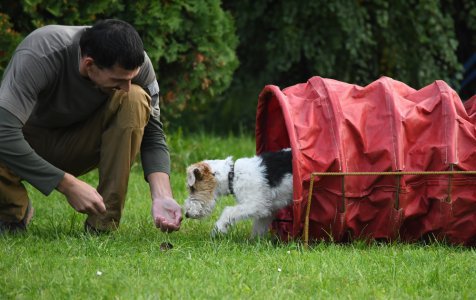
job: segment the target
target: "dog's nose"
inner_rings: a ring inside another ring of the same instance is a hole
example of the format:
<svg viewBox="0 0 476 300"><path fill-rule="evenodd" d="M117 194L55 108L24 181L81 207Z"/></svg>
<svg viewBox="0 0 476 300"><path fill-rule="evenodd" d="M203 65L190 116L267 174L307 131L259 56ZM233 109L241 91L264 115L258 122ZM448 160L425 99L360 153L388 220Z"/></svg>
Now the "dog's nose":
<svg viewBox="0 0 476 300"><path fill-rule="evenodd" d="M187 218L189 218L189 215L187 211L185 214L186 219Z"/></svg>

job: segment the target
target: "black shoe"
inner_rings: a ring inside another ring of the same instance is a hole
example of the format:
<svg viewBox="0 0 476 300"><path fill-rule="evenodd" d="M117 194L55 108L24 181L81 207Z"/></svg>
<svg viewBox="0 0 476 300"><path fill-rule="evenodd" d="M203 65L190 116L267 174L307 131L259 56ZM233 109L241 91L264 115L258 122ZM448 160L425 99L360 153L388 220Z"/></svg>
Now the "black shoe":
<svg viewBox="0 0 476 300"><path fill-rule="evenodd" d="M32 218L34 213L34 209L31 204L31 202L29 199L28 204L24 217L21 221L17 222L9 222L1 221L0 219L0 234L9 233L19 233L27 231L27 227L30 222Z"/></svg>

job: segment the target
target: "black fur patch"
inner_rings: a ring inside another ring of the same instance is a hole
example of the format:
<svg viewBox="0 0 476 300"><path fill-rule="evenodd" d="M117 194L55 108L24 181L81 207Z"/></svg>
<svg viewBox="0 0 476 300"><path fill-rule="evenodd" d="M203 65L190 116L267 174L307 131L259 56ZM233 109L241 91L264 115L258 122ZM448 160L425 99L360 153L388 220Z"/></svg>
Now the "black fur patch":
<svg viewBox="0 0 476 300"><path fill-rule="evenodd" d="M286 174L292 174L292 154L290 150L283 150L276 152L266 152L261 154L260 156L262 160L261 165L265 167L265 176L268 182L269 186L274 187L278 186Z"/></svg>

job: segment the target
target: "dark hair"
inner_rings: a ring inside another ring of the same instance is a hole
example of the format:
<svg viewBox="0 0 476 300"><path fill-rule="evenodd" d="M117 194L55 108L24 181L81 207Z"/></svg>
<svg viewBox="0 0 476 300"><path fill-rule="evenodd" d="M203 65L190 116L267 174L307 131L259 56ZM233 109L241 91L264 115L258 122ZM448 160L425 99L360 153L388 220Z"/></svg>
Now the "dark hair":
<svg viewBox="0 0 476 300"><path fill-rule="evenodd" d="M110 68L116 63L123 68L127 70L133 70L141 66L144 61L144 49L142 40L136 30L128 23L120 20L112 19L100 21L85 30L80 39L80 43L81 55L93 58L96 65L101 68Z"/></svg>

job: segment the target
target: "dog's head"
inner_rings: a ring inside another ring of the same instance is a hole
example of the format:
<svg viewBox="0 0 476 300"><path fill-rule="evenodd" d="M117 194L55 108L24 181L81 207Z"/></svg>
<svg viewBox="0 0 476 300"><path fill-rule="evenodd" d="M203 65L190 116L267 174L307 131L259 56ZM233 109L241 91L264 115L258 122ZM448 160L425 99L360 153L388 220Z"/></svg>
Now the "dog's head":
<svg viewBox="0 0 476 300"><path fill-rule="evenodd" d="M216 201L215 202L216 197L215 190L217 186L217 181L209 164L205 162L200 162L187 167L187 184L189 195L184 204L185 216L189 218L199 219L210 215L214 209Z"/></svg>

